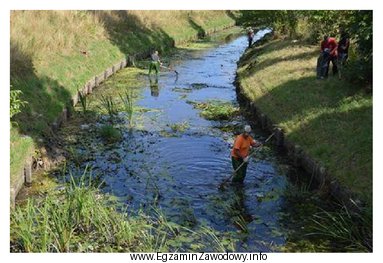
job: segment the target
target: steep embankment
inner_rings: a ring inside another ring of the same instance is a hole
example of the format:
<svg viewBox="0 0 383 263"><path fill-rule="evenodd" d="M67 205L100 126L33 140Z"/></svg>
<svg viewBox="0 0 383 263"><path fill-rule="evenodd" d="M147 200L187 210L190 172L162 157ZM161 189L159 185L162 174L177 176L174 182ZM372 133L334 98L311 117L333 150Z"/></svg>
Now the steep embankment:
<svg viewBox="0 0 383 263"><path fill-rule="evenodd" d="M251 101L276 124L284 130L286 139L301 146L304 152L313 158L316 162L325 167L329 175L338 180L340 184L368 201L372 199L372 96L365 93L360 87L331 75L327 80L317 80L315 71L316 61L318 54L318 47L291 40L273 40L260 46L248 50L241 59L238 71L238 78L241 88L247 99Z"/></svg>
<svg viewBox="0 0 383 263"><path fill-rule="evenodd" d="M20 178L27 157L31 155L36 147L47 143L52 136L50 126L56 118L68 104L73 95L91 78L126 57L138 55L143 56L149 54L150 50L157 49L162 53L179 43L194 39L199 36L234 25L234 21L230 12L220 11L12 11L11 19L11 89L19 90L23 92L21 99L28 103L14 119L18 124L11 127L10 157L11 185L21 183Z"/></svg>

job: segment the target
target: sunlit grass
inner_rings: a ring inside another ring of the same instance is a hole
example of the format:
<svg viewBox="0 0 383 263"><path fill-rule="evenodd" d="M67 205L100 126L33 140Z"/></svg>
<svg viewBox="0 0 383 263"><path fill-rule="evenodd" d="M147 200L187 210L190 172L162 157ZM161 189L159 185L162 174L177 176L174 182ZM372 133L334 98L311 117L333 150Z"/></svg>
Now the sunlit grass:
<svg viewBox="0 0 383 263"><path fill-rule="evenodd" d="M370 200L372 191L372 96L364 92L361 88L344 80L339 80L337 76L332 76L330 68L328 80L317 80L315 69L317 56L319 55L319 47L308 45L287 39L285 40L274 40L246 52L238 69L241 84L246 95L286 133L286 138L300 145L304 150L327 168L330 174L334 176L345 186L362 195L364 199Z"/></svg>

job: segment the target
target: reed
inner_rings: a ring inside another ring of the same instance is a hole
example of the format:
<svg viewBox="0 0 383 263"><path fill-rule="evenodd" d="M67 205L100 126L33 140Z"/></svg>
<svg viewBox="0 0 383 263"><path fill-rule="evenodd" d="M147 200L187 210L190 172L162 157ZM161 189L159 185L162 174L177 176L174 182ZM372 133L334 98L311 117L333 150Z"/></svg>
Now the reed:
<svg viewBox="0 0 383 263"><path fill-rule="evenodd" d="M132 90L126 90L124 94L119 94L120 99L121 99L123 106L128 118L130 127L134 126L133 125L132 120L134 110L133 103L133 94Z"/></svg>

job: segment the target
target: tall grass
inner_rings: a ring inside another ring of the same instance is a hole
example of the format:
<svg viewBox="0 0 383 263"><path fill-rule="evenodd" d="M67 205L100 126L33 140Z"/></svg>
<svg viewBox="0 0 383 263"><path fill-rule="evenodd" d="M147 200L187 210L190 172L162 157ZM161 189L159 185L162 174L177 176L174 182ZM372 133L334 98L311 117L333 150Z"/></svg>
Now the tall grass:
<svg viewBox="0 0 383 263"><path fill-rule="evenodd" d="M88 107L90 103L90 102L85 94L82 93L84 92L78 91L78 94L79 98L82 108L84 114L86 114L88 109Z"/></svg>
<svg viewBox="0 0 383 263"><path fill-rule="evenodd" d="M370 207L361 208L354 203L355 207L352 210L343 205L336 211L331 212L325 211L320 212L313 215L313 220L315 224L313 233L308 234L330 238L337 242L337 246L354 251L372 251L372 211Z"/></svg>
<svg viewBox="0 0 383 263"><path fill-rule="evenodd" d="M115 204L111 199L99 192L98 188L94 186L89 169L85 169L83 174L77 179L72 175L63 193L59 194L50 193L41 200L28 200L26 205L17 207L11 214L11 252L126 252L185 251L193 251L190 245L194 243L200 245L197 247L222 252L231 248L224 245L212 229L205 227L193 230L184 227L169 221L160 209L156 208L155 216L149 216L140 210L135 216L131 215L123 208L121 212L117 212Z"/></svg>
<svg viewBox="0 0 383 263"><path fill-rule="evenodd" d="M105 110L109 115L112 119L116 114L117 116L118 111L117 106L112 96L110 95L103 95L101 94L100 102L100 106L98 107L102 110Z"/></svg>

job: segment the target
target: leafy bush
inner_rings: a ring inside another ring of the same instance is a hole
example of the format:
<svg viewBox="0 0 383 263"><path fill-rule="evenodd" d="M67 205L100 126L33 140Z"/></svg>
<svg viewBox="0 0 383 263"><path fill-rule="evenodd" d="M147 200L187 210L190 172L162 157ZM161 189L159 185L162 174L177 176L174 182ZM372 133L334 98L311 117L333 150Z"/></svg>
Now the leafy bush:
<svg viewBox="0 0 383 263"><path fill-rule="evenodd" d="M12 117L21 112L22 107L24 107L27 103L27 102L20 99L20 96L23 94L21 90L10 90L10 117L12 120Z"/></svg>

